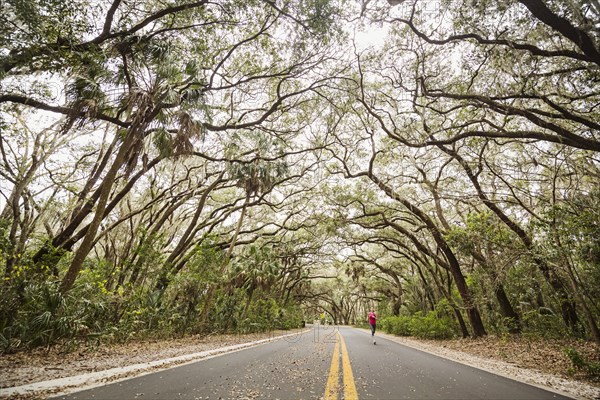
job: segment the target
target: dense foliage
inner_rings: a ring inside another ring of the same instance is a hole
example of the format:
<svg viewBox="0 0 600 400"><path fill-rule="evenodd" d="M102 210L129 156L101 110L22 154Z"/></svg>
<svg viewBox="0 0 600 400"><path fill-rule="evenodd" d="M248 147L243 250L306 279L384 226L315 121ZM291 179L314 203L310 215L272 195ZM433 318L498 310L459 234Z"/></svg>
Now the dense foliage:
<svg viewBox="0 0 600 400"><path fill-rule="evenodd" d="M600 12L596 2L417 0L396 1L292 0L134 2L130 0L57 2L8 0L0 21L0 259L4 271L0 285L0 345L2 351L41 346L225 331L247 332L296 327L316 319L342 323L364 323L367 310L375 306L387 331L429 338L519 334L548 337L566 335L600 342L600 106Z"/></svg>

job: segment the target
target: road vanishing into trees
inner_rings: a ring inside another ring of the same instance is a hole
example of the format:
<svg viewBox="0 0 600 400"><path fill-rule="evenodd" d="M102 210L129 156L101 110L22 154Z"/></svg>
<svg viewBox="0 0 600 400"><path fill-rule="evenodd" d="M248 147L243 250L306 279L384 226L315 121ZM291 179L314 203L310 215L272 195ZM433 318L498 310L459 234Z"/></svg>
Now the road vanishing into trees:
<svg viewBox="0 0 600 400"><path fill-rule="evenodd" d="M226 399L232 398L311 399L505 399L567 399L567 397L426 353L380 337L374 346L368 331L346 327L316 326L311 330L247 349L79 392L56 398L65 399Z"/></svg>

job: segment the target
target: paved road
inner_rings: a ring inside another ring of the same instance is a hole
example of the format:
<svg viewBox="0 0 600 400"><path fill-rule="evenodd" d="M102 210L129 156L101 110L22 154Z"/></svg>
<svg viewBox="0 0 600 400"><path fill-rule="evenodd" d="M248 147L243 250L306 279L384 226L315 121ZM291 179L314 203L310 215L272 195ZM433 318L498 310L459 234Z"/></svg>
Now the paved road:
<svg viewBox="0 0 600 400"><path fill-rule="evenodd" d="M232 398L283 399L456 399L568 399L556 394L419 351L379 337L373 346L369 332L345 327L339 328L321 326L311 332L217 357L57 398L62 399L228 399Z"/></svg>

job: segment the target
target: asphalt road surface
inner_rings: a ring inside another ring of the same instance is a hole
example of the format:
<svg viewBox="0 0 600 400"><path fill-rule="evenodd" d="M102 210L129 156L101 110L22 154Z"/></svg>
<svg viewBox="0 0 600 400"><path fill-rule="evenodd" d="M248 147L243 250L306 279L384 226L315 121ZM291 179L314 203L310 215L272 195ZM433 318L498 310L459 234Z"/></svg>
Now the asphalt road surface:
<svg viewBox="0 0 600 400"><path fill-rule="evenodd" d="M326 399L511 399L568 399L557 394L438 357L379 337L375 346L368 331L345 327L317 326L311 331L239 351L146 375L59 397L56 399L166 399Z"/></svg>

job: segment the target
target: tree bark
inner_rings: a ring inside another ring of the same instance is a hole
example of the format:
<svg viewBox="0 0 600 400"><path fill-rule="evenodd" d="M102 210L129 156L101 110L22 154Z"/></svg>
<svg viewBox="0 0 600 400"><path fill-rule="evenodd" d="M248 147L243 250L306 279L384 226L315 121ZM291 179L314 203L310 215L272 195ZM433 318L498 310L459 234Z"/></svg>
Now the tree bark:
<svg viewBox="0 0 600 400"><path fill-rule="evenodd" d="M533 260L536 265L551 286L556 292L559 297L562 317L566 325L572 329L576 330L578 319L576 308L574 303L569 294L563 281L555 274L553 274L550 268L544 260L538 256L532 240L526 232L516 223L511 219L492 201L487 196L483 191L479 183L477 176L465 160L455 151L442 146L437 146L444 152L457 160L464 170L471 181L481 201L510 229L514 232L526 248L530 253Z"/></svg>
<svg viewBox="0 0 600 400"><path fill-rule="evenodd" d="M87 230L82 242L77 250L71 263L61 283L60 288L61 292L65 293L71 289L83 265L85 259L91 250L99 227L104 217L104 213L113 184L119 170L125 162L130 148L136 139L137 129L132 129L128 133L119 149L102 185L100 194L94 217Z"/></svg>
<svg viewBox="0 0 600 400"><path fill-rule="evenodd" d="M437 245L444 255L447 261L450 272L463 301L472 329L472 336L477 337L486 336L487 334L479 312L472 298L471 294L461 270L460 265L454 253L448 244L444 239L442 234L435 224L424 212L404 198L400 198L391 188L386 185L369 171L368 177L391 198L401 203L414 215L425 224Z"/></svg>

